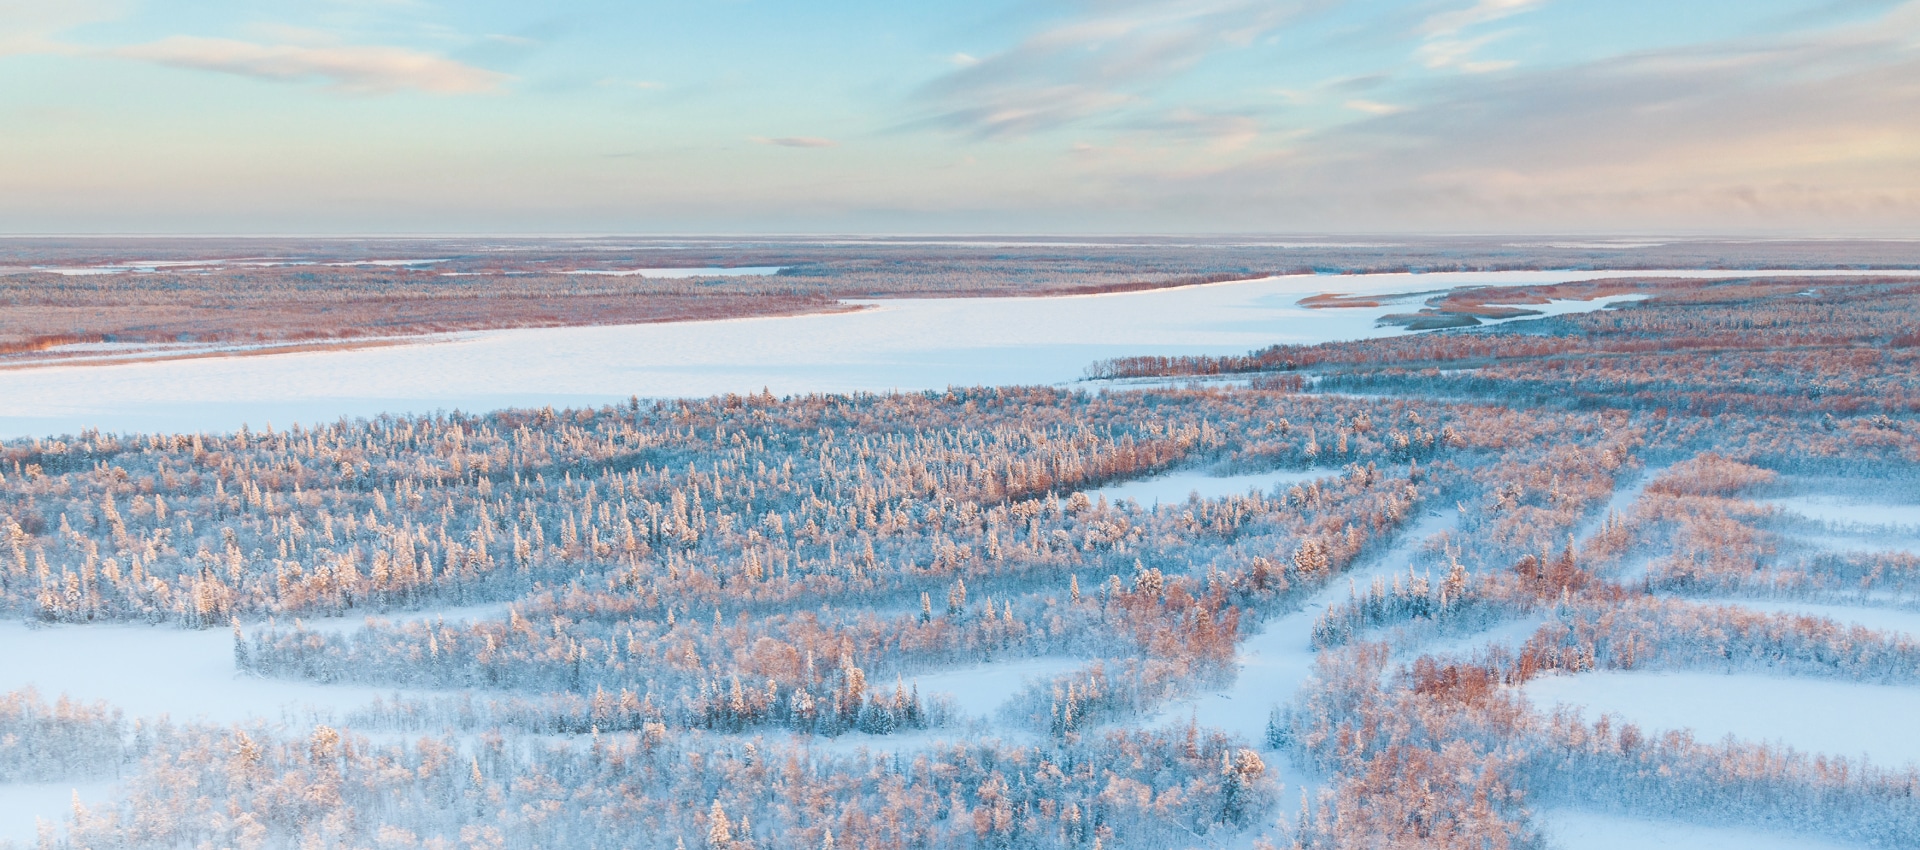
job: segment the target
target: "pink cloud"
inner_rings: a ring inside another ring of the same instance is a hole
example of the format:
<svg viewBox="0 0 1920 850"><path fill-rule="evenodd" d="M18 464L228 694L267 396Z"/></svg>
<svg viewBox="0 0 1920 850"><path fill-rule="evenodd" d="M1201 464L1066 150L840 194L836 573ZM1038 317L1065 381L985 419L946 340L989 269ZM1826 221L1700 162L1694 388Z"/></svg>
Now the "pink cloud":
<svg viewBox="0 0 1920 850"><path fill-rule="evenodd" d="M172 67L217 72L277 81L321 80L340 90L361 93L387 93L407 89L436 94L472 94L498 92L510 77L429 53L404 48L381 46L322 46L266 45L234 40L177 36L146 44L116 49L113 55Z"/></svg>

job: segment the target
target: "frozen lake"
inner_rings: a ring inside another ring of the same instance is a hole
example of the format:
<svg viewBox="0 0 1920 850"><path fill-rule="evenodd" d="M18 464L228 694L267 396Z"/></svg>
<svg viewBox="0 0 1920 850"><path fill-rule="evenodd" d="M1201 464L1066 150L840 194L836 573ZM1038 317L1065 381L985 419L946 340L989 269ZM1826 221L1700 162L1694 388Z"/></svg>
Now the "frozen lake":
<svg viewBox="0 0 1920 850"><path fill-rule="evenodd" d="M1691 728L1696 740L1712 743L1730 735L1746 741L1784 743L1800 751L1852 757L1867 754L1875 764L1890 767L1920 761L1920 735L1911 720L1920 716L1920 689L1814 678L1697 672L1645 672L1602 671L1570 675L1547 675L1524 685L1525 695L1541 710L1560 703L1581 707L1588 722L1609 713L1652 732Z"/></svg>
<svg viewBox="0 0 1920 850"><path fill-rule="evenodd" d="M602 269L572 269L567 274L576 274L610 276L638 276L648 278L679 279L697 277L769 276L779 273L783 267L777 266L758 266L754 267L695 267L606 270Z"/></svg>
<svg viewBox="0 0 1920 850"><path fill-rule="evenodd" d="M1158 290L1069 297L912 299L860 302L866 309L847 313L657 324L488 331L423 337L418 343L376 348L0 370L0 438L65 434L91 427L117 432L224 431L247 425L331 422L338 418L457 409L477 412L512 406L604 405L631 397L694 397L770 390L776 393L942 390L949 386L1058 384L1078 380L1093 361L1125 355L1235 354L1277 343L1310 343L1403 334L1403 328L1375 328L1375 319L1408 305L1320 310L1300 308L1299 299L1319 293L1382 294L1441 290L1463 286L1540 284L1623 276L1741 276L1737 271L1521 272L1289 276Z"/></svg>

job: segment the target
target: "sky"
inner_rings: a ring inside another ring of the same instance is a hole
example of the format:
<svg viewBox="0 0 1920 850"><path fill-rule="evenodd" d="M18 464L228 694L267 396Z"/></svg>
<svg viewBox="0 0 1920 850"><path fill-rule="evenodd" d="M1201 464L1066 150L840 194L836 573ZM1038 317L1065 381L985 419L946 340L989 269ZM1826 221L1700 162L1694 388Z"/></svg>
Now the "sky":
<svg viewBox="0 0 1920 850"><path fill-rule="evenodd" d="M1920 0L812 0L458 0L0 0L0 233L1294 232L1623 233L1920 236Z"/></svg>

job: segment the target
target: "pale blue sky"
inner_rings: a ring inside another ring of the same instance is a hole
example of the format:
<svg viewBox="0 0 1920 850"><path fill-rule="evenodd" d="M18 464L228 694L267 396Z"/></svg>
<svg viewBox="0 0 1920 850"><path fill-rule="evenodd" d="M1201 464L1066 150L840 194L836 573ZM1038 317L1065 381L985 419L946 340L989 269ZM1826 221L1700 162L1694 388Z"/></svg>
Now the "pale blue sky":
<svg viewBox="0 0 1920 850"><path fill-rule="evenodd" d="M1920 221L1920 2L1889 0L1090 0L1086 2L581 2L0 0L0 232L1239 231L1673 231L1905 234Z"/></svg>

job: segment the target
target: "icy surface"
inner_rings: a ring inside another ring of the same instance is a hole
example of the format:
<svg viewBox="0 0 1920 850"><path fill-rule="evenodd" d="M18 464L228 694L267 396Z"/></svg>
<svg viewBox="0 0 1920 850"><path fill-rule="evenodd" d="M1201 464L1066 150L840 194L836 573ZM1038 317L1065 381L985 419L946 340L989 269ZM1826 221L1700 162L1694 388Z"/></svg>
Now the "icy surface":
<svg viewBox="0 0 1920 850"><path fill-rule="evenodd" d="M279 721L284 711L316 710L339 713L367 705L377 696L392 697L393 689L320 685L236 675L231 632L225 628L200 631L125 625L56 626L35 629L12 621L0 625L0 693L33 686L49 701L63 694L88 702L104 700L123 710L129 719L167 715L176 721L204 720L227 723L256 719Z"/></svg>
<svg viewBox="0 0 1920 850"><path fill-rule="evenodd" d="M1814 603L1797 601L1736 599L1728 601L1746 608L1769 613L1788 613L1827 618L1845 626L1858 625L1871 630L1897 633L1920 638L1920 612L1895 608Z"/></svg>
<svg viewBox="0 0 1920 850"><path fill-rule="evenodd" d="M72 811L72 803L76 793L84 806L98 804L111 798L114 784L111 780L77 782L15 783L0 784L0 848L10 841L20 848L34 847L38 836L37 821L42 819L56 828L56 836Z"/></svg>
<svg viewBox="0 0 1920 850"><path fill-rule="evenodd" d="M1197 493L1203 499L1212 499L1233 495L1246 495L1250 490L1271 494L1275 489L1343 474L1337 470L1283 470L1227 476L1214 476L1195 470L1176 471L1152 477L1115 484L1088 491L1089 498L1104 496L1110 503L1130 498L1145 508L1159 504L1185 503L1190 495Z"/></svg>
<svg viewBox="0 0 1920 850"><path fill-rule="evenodd" d="M1710 826L1566 809L1548 809L1536 813L1535 819L1552 847L1562 850L1847 850L1852 846L1810 837L1723 826Z"/></svg>
<svg viewBox="0 0 1920 850"><path fill-rule="evenodd" d="M1089 662L1079 659L1056 657L1048 657L986 663L913 676L910 681L917 686L923 699L943 694L951 698L956 709L969 717L992 719L999 708L1031 681L1048 679L1086 666Z"/></svg>
<svg viewBox="0 0 1920 850"><path fill-rule="evenodd" d="M419 343L386 347L160 361L40 367L0 371L0 438L74 433L90 427L119 432L235 430L240 425L323 423L340 418L459 409L477 412L511 406L596 405L640 397L704 397L717 394L940 390L951 386L1052 384L1076 381L1092 361L1126 355L1235 354L1277 343L1306 343L1404 334L1402 327L1376 328L1374 320L1403 306L1314 310L1298 307L1300 298L1324 292L1367 294L1438 290L1467 285L1520 285L1627 276L1736 276L1731 271L1556 272L1302 275L1157 290L1068 297L868 300L855 312L715 321L489 331L423 337Z"/></svg>
<svg viewBox="0 0 1920 850"><path fill-rule="evenodd" d="M328 618L315 618L279 623L284 626L297 624L315 632L348 634L372 622L398 625L419 622L456 624L492 620L505 620L512 604L501 602L419 611L365 614Z"/></svg>
<svg viewBox="0 0 1920 850"><path fill-rule="evenodd" d="M1561 703L1580 707L1589 722L1602 714L1614 714L1649 731L1691 729L1696 739L1712 743L1730 735L1743 740L1785 743L1801 751L1852 757L1868 755L1874 763L1889 767L1920 760L1920 734L1916 734L1912 719L1920 716L1920 689L1811 678L1695 672L1600 671L1575 675L1546 675L1524 685L1525 696L1542 709Z"/></svg>
<svg viewBox="0 0 1920 850"><path fill-rule="evenodd" d="M1876 534L1820 534L1816 535L1789 535L1796 539L1824 550L1843 554L1906 553L1920 555L1920 535Z"/></svg>
<svg viewBox="0 0 1920 850"><path fill-rule="evenodd" d="M1767 499L1759 502L1787 512L1842 528L1893 528L1920 529L1920 503L1908 504L1891 503L1834 495L1812 495Z"/></svg>
<svg viewBox="0 0 1920 850"><path fill-rule="evenodd" d="M1643 293L1630 293L1618 295L1606 296L1590 300L1566 299L1550 299L1543 304L1488 305L1494 307L1505 307L1533 311L1536 315L1515 317L1506 319L1483 320L1483 324L1490 325L1522 320L1587 312L1616 304L1644 300L1649 296Z"/></svg>
<svg viewBox="0 0 1920 850"><path fill-rule="evenodd" d="M759 267L696 267L628 269L618 270L576 269L566 273L573 274L613 276L638 276L648 278L675 279L697 277L767 276L776 274L784 268L779 266Z"/></svg>

